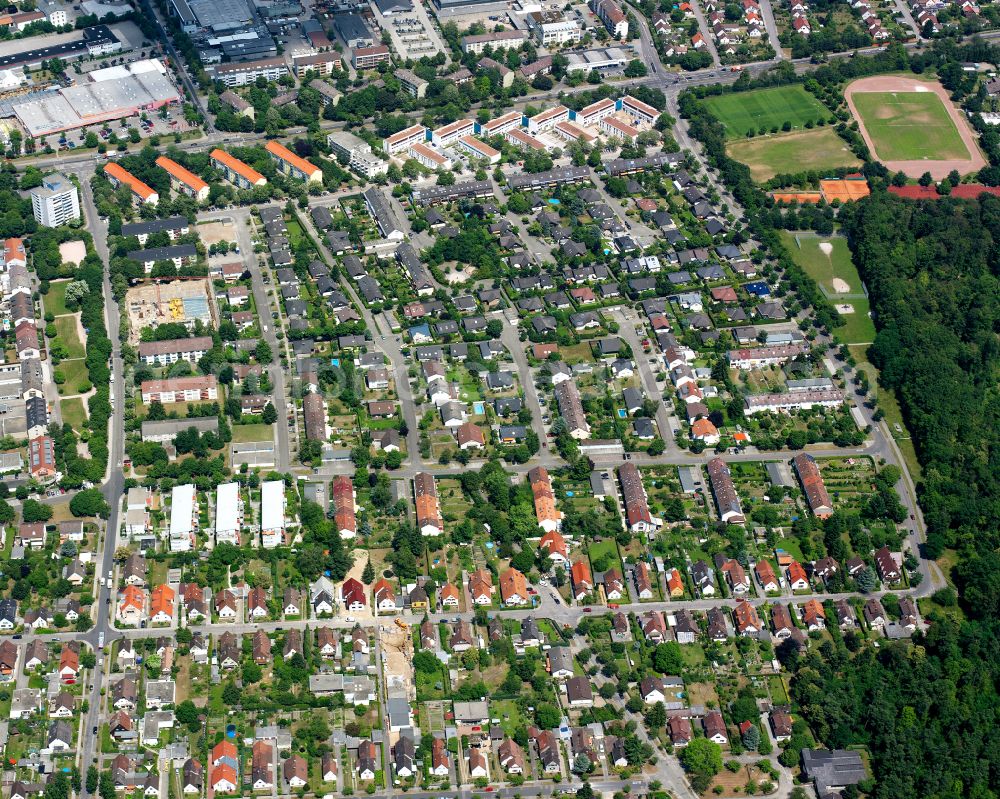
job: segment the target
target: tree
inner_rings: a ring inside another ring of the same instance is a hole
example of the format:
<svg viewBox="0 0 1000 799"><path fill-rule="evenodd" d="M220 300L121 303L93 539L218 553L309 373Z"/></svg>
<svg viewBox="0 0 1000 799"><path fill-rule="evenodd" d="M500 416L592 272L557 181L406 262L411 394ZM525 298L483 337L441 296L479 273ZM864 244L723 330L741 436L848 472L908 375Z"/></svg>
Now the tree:
<svg viewBox="0 0 1000 799"><path fill-rule="evenodd" d="M722 768L722 755L720 746L707 738L698 737L693 739L680 753L680 760L683 766L691 773L709 777L716 775Z"/></svg>
<svg viewBox="0 0 1000 799"><path fill-rule="evenodd" d="M76 280L71 282L66 286L65 293L65 302L68 308L76 308L90 292L90 284L83 280Z"/></svg>
<svg viewBox="0 0 1000 799"><path fill-rule="evenodd" d="M855 581L859 589L865 593L869 593L875 590L877 586L877 579L874 572L870 567L864 565L855 576Z"/></svg>
<svg viewBox="0 0 1000 799"><path fill-rule="evenodd" d="M761 736L759 728L755 725L751 724L742 736L742 743L745 749L751 751L757 751L761 740Z"/></svg>
<svg viewBox="0 0 1000 799"><path fill-rule="evenodd" d="M668 674L675 674L680 672L683 667L683 659L680 645L674 641L657 645L654 652L653 661L654 668L661 673Z"/></svg>
<svg viewBox="0 0 1000 799"><path fill-rule="evenodd" d="M110 507L99 489L91 488L78 492L70 502L70 512L77 517L96 517L107 518L110 514Z"/></svg>
<svg viewBox="0 0 1000 799"><path fill-rule="evenodd" d="M536 707L535 716L536 723L541 730L549 730L558 727L560 720L560 713L558 709L550 704L540 704Z"/></svg>
<svg viewBox="0 0 1000 799"><path fill-rule="evenodd" d="M259 682L263 675L261 667L256 662L248 661L241 666L241 677L245 685L252 684Z"/></svg>
<svg viewBox="0 0 1000 799"><path fill-rule="evenodd" d="M92 765L88 767L85 785L87 793L93 794L97 790L99 781L99 773L97 767Z"/></svg>
<svg viewBox="0 0 1000 799"><path fill-rule="evenodd" d="M222 697L224 704L230 707L235 707L239 705L242 697L242 690L233 682L227 682L223 690Z"/></svg>
<svg viewBox="0 0 1000 799"><path fill-rule="evenodd" d="M275 423L278 419L278 415L274 405L269 401L265 406L262 413L262 421L266 424L270 425Z"/></svg>
<svg viewBox="0 0 1000 799"><path fill-rule="evenodd" d="M270 346L265 340L261 339L258 343L255 349L255 357L258 362L262 364L270 364L273 360L273 354Z"/></svg>
<svg viewBox="0 0 1000 799"><path fill-rule="evenodd" d="M574 774L581 775L588 773L592 769L593 765L589 757L582 752L574 757L572 767L572 771Z"/></svg>
<svg viewBox="0 0 1000 799"><path fill-rule="evenodd" d="M175 714L179 723L186 725L192 732L197 732L200 726L199 719L199 712L196 706L189 700L185 700L176 707Z"/></svg>
<svg viewBox="0 0 1000 799"><path fill-rule="evenodd" d="M53 513L52 508L33 499L26 499L22 505L22 518L25 523L30 523L45 522L52 518Z"/></svg>
<svg viewBox="0 0 1000 799"><path fill-rule="evenodd" d="M369 558L364 568L362 576L362 582L369 585L375 581L375 569Z"/></svg>
<svg viewBox="0 0 1000 799"><path fill-rule="evenodd" d="M662 702L657 702L648 709L645 715L645 719L648 726L651 730L661 729L666 723L667 718L665 706Z"/></svg>

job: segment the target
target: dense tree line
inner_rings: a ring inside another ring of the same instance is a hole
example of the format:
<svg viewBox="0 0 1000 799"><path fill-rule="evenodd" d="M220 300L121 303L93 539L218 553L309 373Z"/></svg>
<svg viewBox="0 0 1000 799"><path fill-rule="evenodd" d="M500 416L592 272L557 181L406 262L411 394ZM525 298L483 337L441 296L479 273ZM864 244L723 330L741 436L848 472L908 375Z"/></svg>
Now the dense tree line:
<svg viewBox="0 0 1000 799"><path fill-rule="evenodd" d="M964 202L947 199L915 205L878 190L867 200L840 212L859 271L869 290L878 332L869 356L881 370L882 382L896 392L924 470L919 492L928 528L926 554L936 558L947 546L960 550L954 574L967 620L960 622L931 610L932 627L912 645L895 643L876 650L832 628L833 639L802 658L787 652L794 675L792 693L815 736L829 747L865 744L871 751L874 776L873 795L882 799L913 796L992 797L1000 760L992 735L1000 724L996 686L1000 677L1000 626L996 620L1000 605L1000 534L995 521L1000 505L1000 474L996 462L1000 444L995 380L1000 362L996 333L1000 320L997 243L1000 232L1000 201ZM955 605L955 593L948 588L934 596L938 605ZM886 510L896 521L906 516L900 507Z"/></svg>

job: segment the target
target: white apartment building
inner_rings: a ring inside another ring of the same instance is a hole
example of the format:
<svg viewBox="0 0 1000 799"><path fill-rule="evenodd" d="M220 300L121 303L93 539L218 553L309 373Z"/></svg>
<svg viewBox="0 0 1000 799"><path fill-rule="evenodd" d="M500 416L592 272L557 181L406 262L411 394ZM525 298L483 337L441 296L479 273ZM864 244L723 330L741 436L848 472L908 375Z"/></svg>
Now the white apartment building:
<svg viewBox="0 0 1000 799"><path fill-rule="evenodd" d="M240 532L243 521L243 506L238 483L227 483L218 486L217 492L215 534L216 544L225 542L240 546Z"/></svg>
<svg viewBox="0 0 1000 799"><path fill-rule="evenodd" d="M47 227L55 227L78 220L81 216L78 192L76 186L64 175L56 173L43 178L43 185L31 190L32 207L35 220L40 224Z"/></svg>
<svg viewBox="0 0 1000 799"><path fill-rule="evenodd" d="M537 43L544 47L557 47L569 43L579 42L583 34L575 21L566 19L561 12L543 12L539 11L530 13L526 17L526 21Z"/></svg>
<svg viewBox="0 0 1000 799"><path fill-rule="evenodd" d="M267 549L275 548L284 542L285 502L284 483L280 481L267 481L261 484L261 538L262 546Z"/></svg>
<svg viewBox="0 0 1000 799"><path fill-rule="evenodd" d="M398 132L390 136L383 140L383 151L389 155L408 150L413 143L426 141L426 129L423 125L415 125Z"/></svg>
<svg viewBox="0 0 1000 799"><path fill-rule="evenodd" d="M189 551L193 546L195 532L197 528L197 506L195 488L193 484L176 485L172 490L171 497L171 510L169 532L170 551L175 552Z"/></svg>

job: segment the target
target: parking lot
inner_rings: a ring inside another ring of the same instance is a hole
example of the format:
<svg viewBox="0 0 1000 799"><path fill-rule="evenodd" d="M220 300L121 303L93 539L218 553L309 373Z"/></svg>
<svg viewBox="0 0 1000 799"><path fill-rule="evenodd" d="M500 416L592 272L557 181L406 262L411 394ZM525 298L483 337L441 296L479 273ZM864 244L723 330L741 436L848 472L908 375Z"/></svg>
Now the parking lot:
<svg viewBox="0 0 1000 799"><path fill-rule="evenodd" d="M188 132L192 127L184 118L182 107L178 104L166 107L166 117L161 117L162 110L146 113L141 116L135 115L123 119L63 132L39 139L38 144L39 149L43 149L47 145L53 149L67 151L85 146L87 133L92 132L98 137L98 142L108 145L109 149L114 149L112 134L116 136L118 140L129 141L129 127L137 128L141 139L147 139L154 136L167 136Z"/></svg>

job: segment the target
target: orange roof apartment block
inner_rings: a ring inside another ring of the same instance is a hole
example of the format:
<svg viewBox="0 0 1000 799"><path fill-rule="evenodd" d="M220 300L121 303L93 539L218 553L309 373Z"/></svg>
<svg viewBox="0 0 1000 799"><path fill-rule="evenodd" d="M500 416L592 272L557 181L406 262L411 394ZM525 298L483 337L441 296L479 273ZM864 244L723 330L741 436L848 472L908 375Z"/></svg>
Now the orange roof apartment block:
<svg viewBox="0 0 1000 799"><path fill-rule="evenodd" d="M200 202L207 200L209 195L209 185L196 175L181 165L166 157L160 156L155 161L156 165L165 170L169 175L172 189L195 199Z"/></svg>
<svg viewBox="0 0 1000 799"><path fill-rule="evenodd" d="M265 148L275 161L279 170L285 174L300 180L318 183L322 182L322 170L294 153L276 141L271 141L266 144Z"/></svg>
<svg viewBox="0 0 1000 799"><path fill-rule="evenodd" d="M547 533L560 529L563 515L555 506L555 496L547 470L543 467L536 467L528 472L528 478L532 489L534 504L539 526Z"/></svg>
<svg viewBox="0 0 1000 799"><path fill-rule="evenodd" d="M141 203L151 204L155 207L158 203L159 197L157 192L116 163L112 162L104 165L103 170L109 181L116 187L124 185L129 187L135 200Z"/></svg>
<svg viewBox="0 0 1000 799"><path fill-rule="evenodd" d="M267 184L266 178L250 166L220 149L216 148L210 154L210 159L214 167L220 170L228 181L243 189L250 189L257 186L262 186Z"/></svg>
<svg viewBox="0 0 1000 799"><path fill-rule="evenodd" d="M529 601L529 597L525 575L515 568L509 568L500 575L500 589L502 601L506 605L526 605Z"/></svg>
<svg viewBox="0 0 1000 799"><path fill-rule="evenodd" d="M417 522L418 528L423 536L439 536L444 532L443 525L443 520L433 475L421 471L414 476L414 491Z"/></svg>
<svg viewBox="0 0 1000 799"><path fill-rule="evenodd" d="M801 484L811 511L818 518L825 519L833 514L832 502L815 459L807 453L802 453L793 458L792 462Z"/></svg>
<svg viewBox="0 0 1000 799"><path fill-rule="evenodd" d="M332 496L334 504L336 524L342 539L349 539L355 537L357 530L355 507L354 487L350 478L344 475L339 475L333 479L332 488Z"/></svg>

